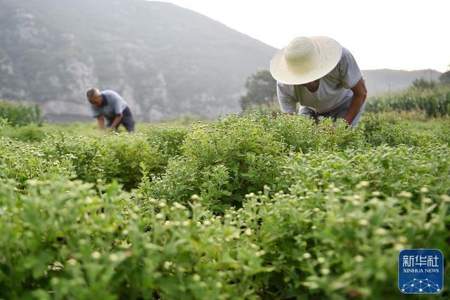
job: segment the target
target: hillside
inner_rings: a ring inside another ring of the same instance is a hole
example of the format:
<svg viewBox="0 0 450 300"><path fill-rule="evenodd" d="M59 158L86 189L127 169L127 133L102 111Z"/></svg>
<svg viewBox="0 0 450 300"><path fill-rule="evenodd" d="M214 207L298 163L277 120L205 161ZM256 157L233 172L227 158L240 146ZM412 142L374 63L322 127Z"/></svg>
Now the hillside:
<svg viewBox="0 0 450 300"><path fill-rule="evenodd" d="M193 114L208 117L239 111L239 98L244 91L244 84L247 77L259 69L267 69L270 60L276 49L229 28L211 19L189 10L167 3L138 0L30 0L24 1L0 0L0 99L38 101L49 120L77 120L90 117L84 94L86 89L93 86L115 89L125 97L140 120L158 120L188 114ZM428 71L409 72L386 70L372 70L364 72L371 95L405 88L416 78L430 76ZM440 73L432 71L431 75L434 79Z"/></svg>
<svg viewBox="0 0 450 300"><path fill-rule="evenodd" d="M57 115L65 118L88 114L84 93L87 88L93 86L116 89L124 95L141 119L152 120L183 114L194 113L206 116L215 116L238 109L238 100L247 76L259 68L265 68L275 49L194 12L167 3L132 0L62 0L30 0L24 1L0 0L0 98L34 100L40 102L48 116Z"/></svg>
<svg viewBox="0 0 450 300"><path fill-rule="evenodd" d="M367 70L363 71L367 86L371 96L375 95L379 95L383 93L397 91L404 89L410 86L415 79L422 78L428 80L433 80L438 81L441 74L440 72L433 70L425 70L407 71L399 70L382 69L378 70Z"/></svg>

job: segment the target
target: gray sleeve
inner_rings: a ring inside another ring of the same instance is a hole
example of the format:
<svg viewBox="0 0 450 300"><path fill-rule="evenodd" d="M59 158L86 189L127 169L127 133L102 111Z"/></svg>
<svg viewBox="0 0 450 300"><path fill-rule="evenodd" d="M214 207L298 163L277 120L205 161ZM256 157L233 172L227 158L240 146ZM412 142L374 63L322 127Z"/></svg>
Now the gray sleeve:
<svg viewBox="0 0 450 300"><path fill-rule="evenodd" d="M343 87L350 89L354 87L362 77L361 71L356 61L350 51L344 48L343 51L342 57L339 63L339 71Z"/></svg>
<svg viewBox="0 0 450 300"><path fill-rule="evenodd" d="M125 101L119 94L115 92L112 92L108 94L108 99L113 107L114 113L117 115L122 114L125 109L127 106L126 102Z"/></svg>
<svg viewBox="0 0 450 300"><path fill-rule="evenodd" d="M277 82L277 96L282 112L287 113L296 113L297 111L297 101L296 101L291 87L288 86L281 83Z"/></svg>

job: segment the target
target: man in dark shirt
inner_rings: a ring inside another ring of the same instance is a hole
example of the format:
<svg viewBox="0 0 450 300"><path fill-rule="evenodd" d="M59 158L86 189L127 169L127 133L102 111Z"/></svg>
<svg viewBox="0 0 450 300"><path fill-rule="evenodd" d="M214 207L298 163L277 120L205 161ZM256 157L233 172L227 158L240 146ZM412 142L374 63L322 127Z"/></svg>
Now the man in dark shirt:
<svg viewBox="0 0 450 300"><path fill-rule="evenodd" d="M99 128L105 129L105 118L107 121L106 127L116 131L121 124L126 128L128 132L134 132L135 122L127 103L119 94L111 90L107 90L101 91L96 88L92 88L87 91L87 96L88 100L91 104L91 108L94 118L97 118Z"/></svg>

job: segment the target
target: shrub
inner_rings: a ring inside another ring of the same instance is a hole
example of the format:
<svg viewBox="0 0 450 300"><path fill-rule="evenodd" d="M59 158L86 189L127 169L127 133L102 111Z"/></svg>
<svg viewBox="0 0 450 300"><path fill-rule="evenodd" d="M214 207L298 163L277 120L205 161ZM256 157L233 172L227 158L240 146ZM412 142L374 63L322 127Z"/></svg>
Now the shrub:
<svg viewBox="0 0 450 300"><path fill-rule="evenodd" d="M386 197L366 191L365 182L361 182L358 187L351 189L339 189L331 185L320 191L311 190L305 191L303 184L299 181L291 187L292 193L250 195L236 218L246 229L257 246L264 261L262 266L270 267L273 271L257 274L256 282L263 282L260 294L277 299L300 298L334 299L363 298L373 299L398 297L396 266L399 251L406 248L427 248L432 247L443 249L446 257L450 255L446 242L450 235L448 231L449 221L445 216L448 212L450 198L446 196L440 197L429 196L426 191L421 192L417 202L411 204L407 192L393 197Z"/></svg>
<svg viewBox="0 0 450 300"><path fill-rule="evenodd" d="M73 164L77 178L87 182L95 183L99 180L104 180L108 182L115 180L123 184L126 189L130 189L137 186L141 181L143 169L147 172L157 174L162 171L167 163L167 157L162 154L156 147L149 144L145 136L136 134L131 136L127 134L123 135L114 135L98 137L78 137L54 136L55 140L43 147L49 160L56 160L63 158L69 159Z"/></svg>
<svg viewBox="0 0 450 300"><path fill-rule="evenodd" d="M0 118L8 120L9 124L15 126L21 126L33 123L36 124L42 124L42 118L41 111L38 105L25 104L21 103L17 103L4 101L0 101Z"/></svg>
<svg viewBox="0 0 450 300"><path fill-rule="evenodd" d="M279 115L274 118L267 118L267 116L260 119L270 131L274 132L275 136L289 146L292 150L306 152L324 148L337 150L349 147L358 147L364 145L363 137L360 130L356 129L349 129L345 122L341 120L334 122L330 119L324 119L317 125L313 120L302 116Z"/></svg>
<svg viewBox="0 0 450 300"><path fill-rule="evenodd" d="M437 117L450 115L450 88L442 86L438 88L420 90L416 89L412 89L402 93L379 97L375 97L369 100L366 106L366 110L370 112L399 111L412 111L417 110L424 111L428 117Z"/></svg>
<svg viewBox="0 0 450 300"><path fill-rule="evenodd" d="M45 153L38 144L32 145L26 143L15 141L5 138L0 138L0 179L13 179L21 185L30 179L44 179L55 176L53 174L58 174L62 176L71 177L74 173L71 161L63 157L56 160L51 159L47 159Z"/></svg>
<svg viewBox="0 0 450 300"><path fill-rule="evenodd" d="M235 299L397 299L399 294L396 284L396 262L399 250L406 248L438 248L449 260L450 218L450 175L448 118L415 121L415 113L398 121L399 114L367 115L361 127L349 130L342 122L325 121L317 126L305 118L252 113L244 117L231 116L210 124L195 124L192 129L174 128L146 128L142 133L101 135L85 130L88 136L79 136L82 126L65 130L42 128L47 133L42 141L24 142L0 136L0 299L180 299ZM441 298L449 298L447 281ZM2 129L13 130L9 125L3 124Z"/></svg>
<svg viewBox="0 0 450 300"><path fill-rule="evenodd" d="M24 142L39 142L44 140L46 136L46 131L39 126L34 124L29 125L25 125L17 128L8 126L2 128L0 125L0 135Z"/></svg>
<svg viewBox="0 0 450 300"><path fill-rule="evenodd" d="M275 139L272 133L253 120L247 118L229 117L211 125L195 125L182 146L182 156L170 162L164 175L154 180L149 187L143 187L149 195L179 201L186 201L194 193L200 194L205 201L211 204L213 209L222 211L224 207L231 205L240 205L245 194L259 190L266 184L273 180L281 163L284 148L283 144Z"/></svg>
<svg viewBox="0 0 450 300"><path fill-rule="evenodd" d="M303 186L304 193L318 190L333 185L341 189L353 190L360 181L367 181L367 190L382 193L389 196L394 196L405 190L419 191L422 187L426 187L433 196L450 193L450 179L448 175L450 171L450 163L447 158L450 154L448 146L442 145L428 145L430 146L417 147L399 146L394 148L385 146L369 149L365 148L357 149L350 149L340 152L321 151L292 156L285 166L283 172L274 188L287 191L292 184L299 182L298 187Z"/></svg>

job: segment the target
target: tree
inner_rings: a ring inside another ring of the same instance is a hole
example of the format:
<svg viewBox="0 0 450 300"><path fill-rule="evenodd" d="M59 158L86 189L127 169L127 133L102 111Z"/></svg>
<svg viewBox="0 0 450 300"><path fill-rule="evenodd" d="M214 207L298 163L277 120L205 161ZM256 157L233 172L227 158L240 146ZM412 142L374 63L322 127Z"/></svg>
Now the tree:
<svg viewBox="0 0 450 300"><path fill-rule="evenodd" d="M418 89L432 89L436 87L436 82L432 80L429 81L425 79L421 78L417 79L415 79L412 84L412 87Z"/></svg>
<svg viewBox="0 0 450 300"><path fill-rule="evenodd" d="M246 110L253 106L265 105L269 105L275 102L276 96L276 82L273 78L268 70L261 70L247 78L245 86L247 91L245 95L241 97L240 102L242 110Z"/></svg>
<svg viewBox="0 0 450 300"><path fill-rule="evenodd" d="M450 84L450 66L449 64L449 69L448 71L443 73L439 78L440 82L443 84Z"/></svg>

